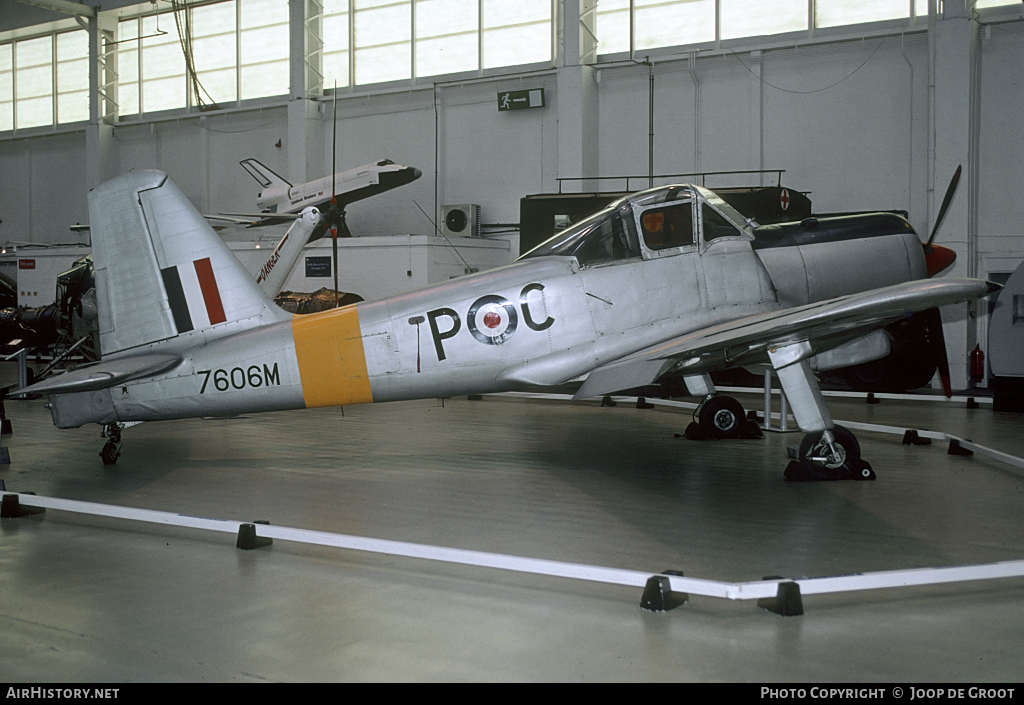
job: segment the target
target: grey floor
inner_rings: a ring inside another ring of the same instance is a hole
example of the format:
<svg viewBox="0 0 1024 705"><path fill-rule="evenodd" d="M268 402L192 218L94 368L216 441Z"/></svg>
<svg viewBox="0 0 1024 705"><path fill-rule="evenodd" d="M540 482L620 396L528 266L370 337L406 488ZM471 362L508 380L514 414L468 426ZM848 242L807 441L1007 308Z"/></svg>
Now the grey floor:
<svg viewBox="0 0 1024 705"><path fill-rule="evenodd" d="M15 434L5 437L12 463L0 472L8 490L223 519L261 519L292 527L652 572L673 568L693 577L738 582L770 576L804 577L1024 559L1024 472L980 457L949 456L946 445L902 446L899 437L858 431L863 453L879 474L877 482L788 483L782 477L787 451L803 434L769 434L762 440L695 442L681 438L689 413L488 397L270 414L230 420L191 420L147 424L127 430L122 458L114 468L101 465L99 429L54 430L41 401L6 401ZM636 589L281 542L257 551L239 551L230 536L49 511L42 517L0 520L0 673L11 682L469 681L539 681L974 682L1019 681L1024 670L1024 578L804 597L804 616L782 618L753 604L696 597L669 613L644 612ZM942 430L1024 457L1023 415L931 402L829 400L835 418Z"/></svg>

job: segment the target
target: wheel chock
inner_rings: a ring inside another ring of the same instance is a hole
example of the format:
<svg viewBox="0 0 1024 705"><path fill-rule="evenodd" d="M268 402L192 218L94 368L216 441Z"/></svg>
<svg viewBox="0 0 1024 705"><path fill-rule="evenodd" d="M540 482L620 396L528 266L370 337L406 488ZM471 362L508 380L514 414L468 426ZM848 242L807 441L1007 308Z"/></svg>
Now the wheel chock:
<svg viewBox="0 0 1024 705"><path fill-rule="evenodd" d="M866 403L870 405L878 404L882 401L875 397L874 393L869 392L866 399Z"/></svg>
<svg viewBox="0 0 1024 705"><path fill-rule="evenodd" d="M606 408L613 407L617 406L617 403L613 400L611 396L604 396L602 399L601 406Z"/></svg>
<svg viewBox="0 0 1024 705"><path fill-rule="evenodd" d="M655 405L648 402L644 396L640 396L637 398L636 409L647 409L654 408Z"/></svg>
<svg viewBox="0 0 1024 705"><path fill-rule="evenodd" d="M258 520L251 523L243 523L239 527L236 543L236 548L243 550L252 550L273 544L273 538L261 537L256 534L256 524L268 525L270 522L263 520Z"/></svg>
<svg viewBox="0 0 1024 705"><path fill-rule="evenodd" d="M670 570L665 570L661 574L650 577L645 585L640 604L641 608L648 611L659 612L668 611L688 602L688 593L672 592L670 580L667 576L673 575L678 576L683 576L682 571Z"/></svg>
<svg viewBox="0 0 1024 705"><path fill-rule="evenodd" d="M951 439L947 454L950 455L969 456L973 456L973 451L962 447L957 439Z"/></svg>
<svg viewBox="0 0 1024 705"><path fill-rule="evenodd" d="M25 507L20 504L18 495L14 494L5 494L0 502L0 518L18 518L45 513L45 508L33 507Z"/></svg>
<svg viewBox="0 0 1024 705"><path fill-rule="evenodd" d="M798 583L790 581L784 581L779 583L776 597L759 599L757 605L766 610L785 617L803 615L802 599ZM766 576L765 580L781 579L777 576Z"/></svg>

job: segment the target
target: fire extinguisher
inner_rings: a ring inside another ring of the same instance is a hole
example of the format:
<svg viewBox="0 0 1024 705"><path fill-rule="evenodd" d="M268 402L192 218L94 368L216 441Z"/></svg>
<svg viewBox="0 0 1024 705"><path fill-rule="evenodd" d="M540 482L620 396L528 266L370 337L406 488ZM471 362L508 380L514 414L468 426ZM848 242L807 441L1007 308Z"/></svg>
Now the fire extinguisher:
<svg viewBox="0 0 1024 705"><path fill-rule="evenodd" d="M973 383L978 383L984 378L984 354L980 347L979 343L970 354L969 366L970 368L970 378Z"/></svg>

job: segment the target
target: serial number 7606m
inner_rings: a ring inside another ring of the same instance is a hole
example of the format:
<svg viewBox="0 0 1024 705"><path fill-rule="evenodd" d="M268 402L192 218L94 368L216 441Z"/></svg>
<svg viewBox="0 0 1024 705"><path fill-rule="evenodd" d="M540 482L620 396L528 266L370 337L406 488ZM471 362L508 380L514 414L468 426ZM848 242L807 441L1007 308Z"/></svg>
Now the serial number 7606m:
<svg viewBox="0 0 1024 705"><path fill-rule="evenodd" d="M265 364L261 366L253 365L246 368L236 367L229 369L197 370L197 374L203 375L203 383L199 394L205 394L212 380L212 387L217 391L223 392L231 389L240 390L247 388L258 388L266 386L277 386L281 385L278 363L274 363L272 369Z"/></svg>

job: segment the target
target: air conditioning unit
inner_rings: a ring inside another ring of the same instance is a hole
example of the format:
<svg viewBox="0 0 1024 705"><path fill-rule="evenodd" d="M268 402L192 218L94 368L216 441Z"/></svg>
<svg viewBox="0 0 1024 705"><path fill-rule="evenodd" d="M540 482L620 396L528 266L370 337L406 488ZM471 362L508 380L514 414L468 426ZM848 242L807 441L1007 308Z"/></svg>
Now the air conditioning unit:
<svg viewBox="0 0 1024 705"><path fill-rule="evenodd" d="M457 205L443 205L441 214L442 230L446 236L475 237L480 237L480 206L472 204L459 204Z"/></svg>

